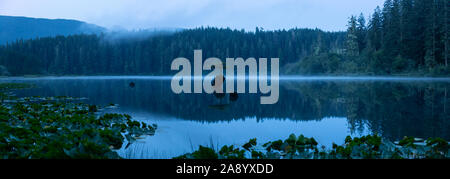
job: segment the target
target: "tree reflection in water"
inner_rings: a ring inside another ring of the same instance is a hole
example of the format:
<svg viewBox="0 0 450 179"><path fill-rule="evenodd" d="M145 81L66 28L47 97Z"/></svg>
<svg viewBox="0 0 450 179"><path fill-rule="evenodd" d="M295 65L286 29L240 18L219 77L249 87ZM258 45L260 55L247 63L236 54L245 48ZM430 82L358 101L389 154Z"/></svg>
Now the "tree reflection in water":
<svg viewBox="0 0 450 179"><path fill-rule="evenodd" d="M244 119L248 117L255 117L259 120L265 118L270 118L300 121L320 120L327 117L344 117L348 119L349 129L353 132L363 131L365 125L372 132L394 140L400 139L404 136L426 137L441 137L450 141L450 106L448 96L448 89L450 89L450 82L429 82L423 81L415 82L375 81L342 81L338 82L326 81L285 81L280 84L280 98L278 103L273 105L261 105L259 100L260 94L230 94L226 97L203 94L173 94L170 88L170 81L164 80L155 80L137 79L132 82L140 85L130 88L130 80L124 79L95 80L91 79L75 79L71 80L49 80L29 81L36 84L39 88L18 91L18 95L27 96L61 96L88 97L90 103L101 104L117 103L126 111L141 111L170 116L186 120L209 122L227 121Z"/></svg>

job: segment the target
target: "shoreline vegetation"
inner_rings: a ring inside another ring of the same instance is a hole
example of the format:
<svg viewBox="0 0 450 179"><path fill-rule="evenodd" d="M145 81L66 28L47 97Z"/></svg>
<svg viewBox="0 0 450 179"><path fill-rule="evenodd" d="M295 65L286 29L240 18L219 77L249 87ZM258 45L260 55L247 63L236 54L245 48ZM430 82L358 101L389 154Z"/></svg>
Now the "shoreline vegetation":
<svg viewBox="0 0 450 179"><path fill-rule="evenodd" d="M1 104L0 107L0 156L4 159L119 159L121 158L116 151L123 147L128 147L139 138L142 136L150 136L154 134L157 127L155 124L152 125L142 122L133 121L129 115L115 114L101 114L100 111L110 106L102 107L80 103L79 99L68 97L30 97L18 98L11 94L11 90L29 88L34 87L29 84L7 83L0 83Z"/></svg>
<svg viewBox="0 0 450 179"><path fill-rule="evenodd" d="M68 97L30 97L18 98L13 95L12 90L31 88L35 86L31 84L11 83L0 83L1 104L0 109L0 156L7 159L33 158L44 159L60 159L64 158L73 159L82 158L105 159L121 159L115 150L128 147L139 138L154 135L157 125L152 125L142 122L133 121L129 115L123 114L101 114L100 111L111 106L100 107L81 103L77 99ZM320 146L314 138L309 138L302 135L298 136L291 134L288 139L273 141L259 145L256 138L241 146L224 146L219 150L213 146L207 147L202 146L196 151L179 156L173 159L446 159L450 158L450 144L442 138L434 138L424 139L407 137L397 142L392 142L377 135L370 135L352 138L348 136L345 140L345 144L341 145L333 144L331 149Z"/></svg>
<svg viewBox="0 0 450 179"><path fill-rule="evenodd" d="M391 142L377 135L370 135L354 138L347 136L343 145L338 145L333 143L331 151L324 146L320 146L314 138L309 138L302 135L297 136L292 133L287 139L283 140L271 141L259 146L256 138L250 140L242 146L223 146L220 150L210 147L199 146L199 149L193 152L176 157L173 159L450 159L450 146L448 142L440 138L430 138L426 140L418 138L409 137L405 137L401 140L397 142Z"/></svg>

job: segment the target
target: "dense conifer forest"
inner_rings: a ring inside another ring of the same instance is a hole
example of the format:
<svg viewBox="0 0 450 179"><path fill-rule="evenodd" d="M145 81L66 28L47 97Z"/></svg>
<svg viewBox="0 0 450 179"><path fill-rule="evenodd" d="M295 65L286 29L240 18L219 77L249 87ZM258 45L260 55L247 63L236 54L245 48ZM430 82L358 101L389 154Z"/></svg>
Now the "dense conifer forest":
<svg viewBox="0 0 450 179"><path fill-rule="evenodd" d="M193 50L202 48L204 58L211 57L218 57L222 59L229 57L280 57L282 64L291 63L314 53L314 44L327 51L338 50L345 41L345 33L329 33L318 30L300 29L294 29L287 31L264 31L248 32L228 29L208 28L199 28L175 33L155 36L144 39L130 39L124 38L111 40L107 34L98 36L94 35L78 35L65 37L43 38L33 40L21 41L2 47L1 52L0 63L13 75L36 74L75 75L110 74L169 74L171 61L178 57L185 57L193 60Z"/></svg>
<svg viewBox="0 0 450 179"><path fill-rule="evenodd" d="M386 75L398 74L423 75L450 75L450 68L448 67L450 22L449 14L450 0L387 0L382 8L377 7L367 20L363 14L348 18L348 32L327 32L317 29L297 29L268 31L258 27L253 32L220 28L206 27L185 30L168 34L162 34L144 38L125 39L110 39L108 34L94 35L81 35L63 36L22 40L0 46L0 75L136 75L140 74L155 75L171 74L170 65L173 59L179 57L185 57L193 60L193 49L203 49L203 58L216 57L223 59L227 57L263 57L267 58L276 57L280 58L282 68L281 73L288 74L316 75L337 74L353 74Z"/></svg>
<svg viewBox="0 0 450 179"><path fill-rule="evenodd" d="M345 49L343 54L325 53L318 53L301 60L297 63L290 66L289 71L306 74L336 73L341 73L378 74L382 75L389 74L415 74L446 75L450 74L450 68L448 67L449 45L449 29L450 19L449 15L450 1L446 0L386 0L383 8L377 7L371 15L368 22L363 15L349 17L346 40L342 48Z"/></svg>

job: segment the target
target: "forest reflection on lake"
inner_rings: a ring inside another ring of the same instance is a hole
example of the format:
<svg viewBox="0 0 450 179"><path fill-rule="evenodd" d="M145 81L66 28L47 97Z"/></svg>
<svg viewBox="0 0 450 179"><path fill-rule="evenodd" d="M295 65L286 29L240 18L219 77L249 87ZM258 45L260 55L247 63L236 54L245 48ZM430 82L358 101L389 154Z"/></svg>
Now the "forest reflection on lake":
<svg viewBox="0 0 450 179"><path fill-rule="evenodd" d="M19 78L1 79L5 81L25 82L36 84L37 88L16 91L17 96L60 96L87 97L86 102L100 105L119 104L119 108L106 110L106 112L128 113L135 119L158 124L158 129L155 135L142 140L127 149L121 149L120 154L128 158L168 158L192 151L199 145L216 146L234 144L242 145L251 138L257 138L260 143L267 141L286 138L289 134L294 133L316 138L320 144L330 145L334 142L340 144L347 135L357 136L372 133L376 133L392 140L397 140L405 136L424 137L441 137L450 141L450 90L450 80L414 79L406 80L402 78L386 80L374 78L310 78L306 80L286 79L280 81L280 97L278 103L273 105L260 105L259 94L240 94L237 99L204 94L174 94L171 90L168 78L144 77L72 77L70 78Z"/></svg>

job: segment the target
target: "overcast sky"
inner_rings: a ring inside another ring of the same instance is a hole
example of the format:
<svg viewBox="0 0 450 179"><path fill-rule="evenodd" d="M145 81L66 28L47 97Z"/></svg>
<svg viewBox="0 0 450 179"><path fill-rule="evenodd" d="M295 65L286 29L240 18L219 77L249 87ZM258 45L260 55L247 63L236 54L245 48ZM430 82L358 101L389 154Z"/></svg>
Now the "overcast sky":
<svg viewBox="0 0 450 179"><path fill-rule="evenodd" d="M348 17L352 15L357 15L362 12L367 16L372 13L376 6L382 6L384 0L0 0L0 15L23 16L29 17L74 19L88 22L109 28L143 29L150 28L190 28L203 26L230 27L234 29L242 29L253 30L258 26L268 30L299 27L318 28L329 31L345 30Z"/></svg>

